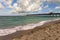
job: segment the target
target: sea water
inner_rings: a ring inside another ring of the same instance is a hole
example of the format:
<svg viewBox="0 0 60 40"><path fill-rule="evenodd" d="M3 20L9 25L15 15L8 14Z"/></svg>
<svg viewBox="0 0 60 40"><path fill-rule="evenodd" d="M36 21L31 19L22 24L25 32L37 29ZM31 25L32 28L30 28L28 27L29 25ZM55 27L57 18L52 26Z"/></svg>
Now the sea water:
<svg viewBox="0 0 60 40"><path fill-rule="evenodd" d="M51 22L55 21L60 20L60 17L54 16L0 16L0 36L4 36L15 33L15 32L25 30L34 29L35 27L39 27L45 24L46 23L50 22L53 21Z"/></svg>
<svg viewBox="0 0 60 40"><path fill-rule="evenodd" d="M19 25L23 25L31 23L34 23L42 21L50 20L58 18L60 18L60 17L54 16L0 16L0 29L3 28L11 28Z"/></svg>

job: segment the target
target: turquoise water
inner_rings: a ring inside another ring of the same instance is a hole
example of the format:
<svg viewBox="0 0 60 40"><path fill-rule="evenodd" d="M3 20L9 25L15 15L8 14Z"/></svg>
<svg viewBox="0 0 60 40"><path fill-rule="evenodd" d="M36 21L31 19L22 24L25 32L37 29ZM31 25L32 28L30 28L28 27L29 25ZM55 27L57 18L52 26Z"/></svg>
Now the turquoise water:
<svg viewBox="0 0 60 40"><path fill-rule="evenodd" d="M0 16L0 28L6 28L13 27L19 25L24 25L25 24L38 22L42 21L49 20L57 18L60 18L60 17L56 17L50 16L52 17L48 16Z"/></svg>

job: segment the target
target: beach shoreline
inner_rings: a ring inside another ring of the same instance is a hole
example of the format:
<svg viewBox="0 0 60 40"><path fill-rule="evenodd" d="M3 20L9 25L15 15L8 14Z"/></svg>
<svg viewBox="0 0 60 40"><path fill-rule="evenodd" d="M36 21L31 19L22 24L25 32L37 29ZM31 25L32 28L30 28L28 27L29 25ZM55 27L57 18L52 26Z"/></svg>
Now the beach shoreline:
<svg viewBox="0 0 60 40"><path fill-rule="evenodd" d="M56 19L50 20L42 21L38 23L27 24L27 25L14 27L15 28L5 29L0 29L0 36L4 36L15 33L15 32L19 31L23 31L33 29L37 27L41 26L50 22L52 22L60 20L60 18L58 18Z"/></svg>
<svg viewBox="0 0 60 40"><path fill-rule="evenodd" d="M18 27L15 29L19 31L15 31L14 32L13 28L9 30L12 30L9 32L13 31L12 33L1 36L3 35L0 35L0 40L11 40L12 38L21 37L23 35L30 34L32 30L33 31L39 30L37 29L41 30L43 27L57 23L60 23L60 18L52 20L48 20L48 22L44 21L43 21L39 23L37 23L38 25L37 27L35 23L34 25L36 26L33 27L30 25L29 29L27 25L27 28L26 26L20 29L17 29L20 27ZM43 24L44 25L41 24L42 22ZM39 28L40 28L41 29L39 29Z"/></svg>

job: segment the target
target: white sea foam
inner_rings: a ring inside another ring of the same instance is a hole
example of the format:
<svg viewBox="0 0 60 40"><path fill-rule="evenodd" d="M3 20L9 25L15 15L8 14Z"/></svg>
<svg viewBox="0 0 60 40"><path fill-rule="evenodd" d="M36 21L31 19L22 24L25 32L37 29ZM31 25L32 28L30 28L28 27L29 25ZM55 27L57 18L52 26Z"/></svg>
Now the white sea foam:
<svg viewBox="0 0 60 40"><path fill-rule="evenodd" d="M10 34L11 34L18 31L24 30L35 29L33 28L38 27L48 22L59 20L60 20L60 18L52 20L42 21L38 23L33 23L22 26L18 26L13 28L5 29L0 29L0 36L4 36Z"/></svg>

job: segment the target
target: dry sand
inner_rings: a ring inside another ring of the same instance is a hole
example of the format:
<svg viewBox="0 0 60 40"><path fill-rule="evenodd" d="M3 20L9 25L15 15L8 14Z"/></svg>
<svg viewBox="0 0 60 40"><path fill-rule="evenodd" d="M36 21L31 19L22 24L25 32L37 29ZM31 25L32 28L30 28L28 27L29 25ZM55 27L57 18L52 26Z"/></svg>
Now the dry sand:
<svg viewBox="0 0 60 40"><path fill-rule="evenodd" d="M5 36L0 37L0 40L60 40L60 20L55 21L51 22L50 22L43 25L39 27L37 27L33 29L24 31L19 31L15 33Z"/></svg>

